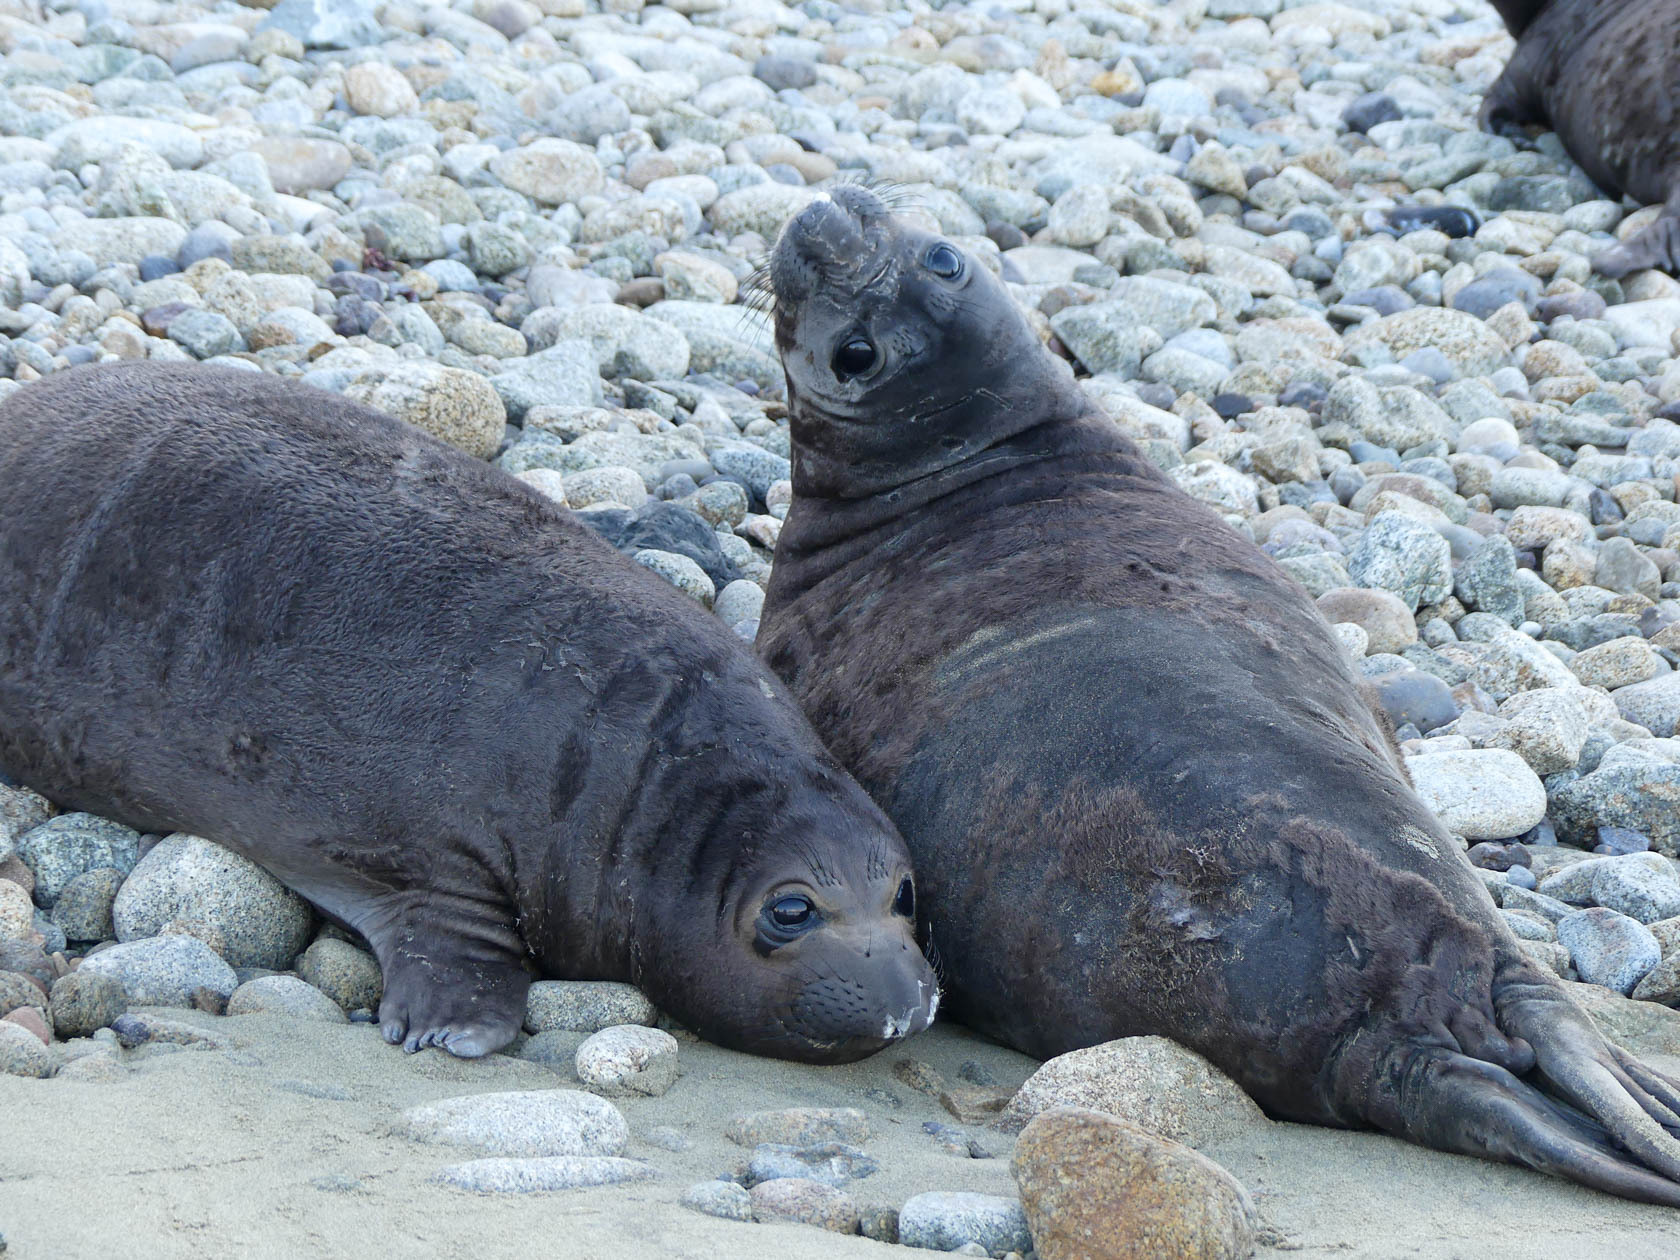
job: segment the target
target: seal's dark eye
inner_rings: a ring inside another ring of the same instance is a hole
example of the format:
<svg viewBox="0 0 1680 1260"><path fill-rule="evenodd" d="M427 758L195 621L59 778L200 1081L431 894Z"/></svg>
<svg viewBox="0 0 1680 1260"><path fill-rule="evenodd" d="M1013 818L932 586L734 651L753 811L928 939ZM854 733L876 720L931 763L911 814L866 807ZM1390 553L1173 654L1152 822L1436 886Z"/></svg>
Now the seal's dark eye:
<svg viewBox="0 0 1680 1260"><path fill-rule="evenodd" d="M924 259L925 266L936 275L948 279L953 279L961 273L963 263L960 255L951 245L941 242L931 246Z"/></svg>
<svg viewBox="0 0 1680 1260"><path fill-rule="evenodd" d="M876 362L876 350L872 343L860 336L853 336L841 345L833 357L832 366L835 376L843 380L867 372Z"/></svg>
<svg viewBox="0 0 1680 1260"><path fill-rule="evenodd" d="M803 896L791 895L780 898L770 906L768 912L773 922L779 927L785 929L797 929L809 923L815 912L812 903Z"/></svg>
<svg viewBox="0 0 1680 1260"><path fill-rule="evenodd" d="M914 918L915 912L915 898L913 882L907 876L900 883L893 905L893 913L908 918Z"/></svg>

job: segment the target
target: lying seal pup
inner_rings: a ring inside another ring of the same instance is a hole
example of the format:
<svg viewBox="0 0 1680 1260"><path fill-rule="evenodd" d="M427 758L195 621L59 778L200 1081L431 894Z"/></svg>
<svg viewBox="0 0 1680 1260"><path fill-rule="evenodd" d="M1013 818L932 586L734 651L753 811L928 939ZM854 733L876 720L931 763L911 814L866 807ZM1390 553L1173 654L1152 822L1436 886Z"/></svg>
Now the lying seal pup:
<svg viewBox="0 0 1680 1260"><path fill-rule="evenodd" d="M788 379L795 495L778 546L758 642L831 746L900 826L916 862L922 910L956 1018L1038 1058L1130 1035L1164 1034L1210 1058L1278 1118L1340 1126L1374 1126L1430 1147L1521 1163L1633 1198L1680 1206L1680 1087L1604 1041L1552 976L1528 960L1457 844L1410 789L1400 756L1314 604L1267 556L1175 486L1091 403L985 268L947 242L896 220L867 189L843 186L803 210L784 231L771 260L777 341Z"/></svg>
<svg viewBox="0 0 1680 1260"><path fill-rule="evenodd" d="M1504 72L1488 92L1480 115L1483 128L1502 134L1521 135L1524 124L1535 123L1553 128L1576 163L1601 187L1644 203L1664 203L1660 217L1640 234L1594 258L1595 269L1613 278L1650 267L1680 272L1680 0L1492 0L1518 45Z"/></svg>
<svg viewBox="0 0 1680 1260"><path fill-rule="evenodd" d="M754 1052L816 1062L854 1060L930 1023L935 981L913 938L914 889L904 845L889 822L825 751L783 689L723 625L526 485L396 420L323 391L233 369L145 364L79 369L22 388L0 408L0 766L54 801L153 831L196 832L248 856L371 943L385 974L380 1019L387 1040L475 1057L505 1046L521 1026L531 974L628 981L708 1040Z"/></svg>

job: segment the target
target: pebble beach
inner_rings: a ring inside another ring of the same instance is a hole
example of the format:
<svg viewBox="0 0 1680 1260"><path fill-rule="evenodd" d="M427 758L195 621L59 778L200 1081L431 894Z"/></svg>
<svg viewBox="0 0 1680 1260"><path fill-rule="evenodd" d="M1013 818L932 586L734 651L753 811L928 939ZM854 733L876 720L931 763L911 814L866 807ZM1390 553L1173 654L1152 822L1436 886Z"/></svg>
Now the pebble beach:
<svg viewBox="0 0 1680 1260"><path fill-rule="evenodd" d="M751 641L791 491L785 389L758 271L783 224L833 182L867 181L991 269L1099 407L1178 484L1271 554L1315 599L1393 724L1417 791L1457 836L1513 930L1619 1042L1680 1074L1680 280L1654 271L1607 280L1591 260L1655 216L1596 189L1547 132L1522 145L1477 130L1477 108L1515 45L1485 0L1001 0L933 5L923 0L456 0L282 0L276 4L0 0L0 398L44 376L113 360L198 361L284 376L379 407L533 484ZM624 985L540 982L517 1044L479 1063L401 1054L378 1039L379 970L369 953L259 868L197 836L150 836L0 785L0 1250L19 1256L357 1254L396 1242L497 1256L543 1247L581 1256L881 1255L894 1246L1024 1257L1085 1212L1109 1229L1121 1207L1058 1194L1055 1168L1169 1166L1147 1210L1212 1256L1285 1249L1359 1256L1672 1255L1674 1214L1377 1137L1275 1124L1198 1057L1145 1037L1039 1064L944 1025L860 1065L820 1069L754 1059L700 1043ZM1039 1113L1085 1107L1086 1128Z"/></svg>

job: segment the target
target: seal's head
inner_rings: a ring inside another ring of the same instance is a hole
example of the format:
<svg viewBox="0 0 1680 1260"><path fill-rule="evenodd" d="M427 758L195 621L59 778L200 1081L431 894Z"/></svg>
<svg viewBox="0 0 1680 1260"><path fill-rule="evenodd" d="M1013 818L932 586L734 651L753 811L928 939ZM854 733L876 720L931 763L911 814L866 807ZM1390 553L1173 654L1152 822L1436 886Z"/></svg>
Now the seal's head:
<svg viewBox="0 0 1680 1260"><path fill-rule="evenodd" d="M916 885L906 848L893 824L820 748L811 759L769 757L737 747L697 749L695 760L731 759L702 773L706 790L693 794L669 841L647 856L655 892L635 906L634 973L652 1001L709 1041L749 1052L810 1062L833 1063L858 1060L930 1025L938 1007L938 982L915 940Z"/></svg>
<svg viewBox="0 0 1680 1260"><path fill-rule="evenodd" d="M778 350L787 376L796 492L826 497L860 498L950 466L1033 424L1045 401L1075 388L1068 367L1049 354L1001 284L982 263L947 240L894 215L879 197L861 185L840 185L822 195L788 222L769 263Z"/></svg>

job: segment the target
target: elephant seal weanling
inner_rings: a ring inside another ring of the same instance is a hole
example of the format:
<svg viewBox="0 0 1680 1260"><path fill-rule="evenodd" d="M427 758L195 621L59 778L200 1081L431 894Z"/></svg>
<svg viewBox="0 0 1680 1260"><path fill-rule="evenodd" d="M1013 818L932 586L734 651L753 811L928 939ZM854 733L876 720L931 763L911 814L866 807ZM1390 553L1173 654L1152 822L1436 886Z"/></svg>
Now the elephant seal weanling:
<svg viewBox="0 0 1680 1260"><path fill-rule="evenodd" d="M325 392L250 372L190 365L132 365L76 369L17 390L0 409L0 765L56 802L155 831L192 831L242 852L372 943L385 975L380 1021L389 1040L471 1056L498 1050L519 1030L532 969L554 977L627 980L698 1033L727 1046L811 1061L853 1060L929 1023L936 1003L934 978L913 940L914 891L906 850L891 824L826 752L781 686L720 623L522 483L388 417Z"/></svg>
<svg viewBox="0 0 1680 1260"><path fill-rule="evenodd" d="M1134 1034L1166 1035L1210 1058L1280 1119L1377 1127L1432 1147L1525 1164L1630 1197L1680 1206L1680 1087L1603 1041L1553 977L1530 962L1457 845L1412 791L1397 751L1313 602L1252 544L1174 486L1088 399L986 270L941 239L897 221L869 190L846 186L801 211L782 233L770 265L792 425L794 499L779 540L758 642L836 753L900 826L917 865L924 918L956 1018L1040 1058Z"/></svg>
<svg viewBox="0 0 1680 1260"><path fill-rule="evenodd" d="M1651 267L1680 272L1680 40L1680 0L1494 0L1495 7L1518 45L1504 71L1486 95L1480 117L1484 129L1517 136L1525 123L1551 126L1575 161L1601 187L1663 208L1656 221L1630 239L1597 255L1595 269L1614 278Z"/></svg>

